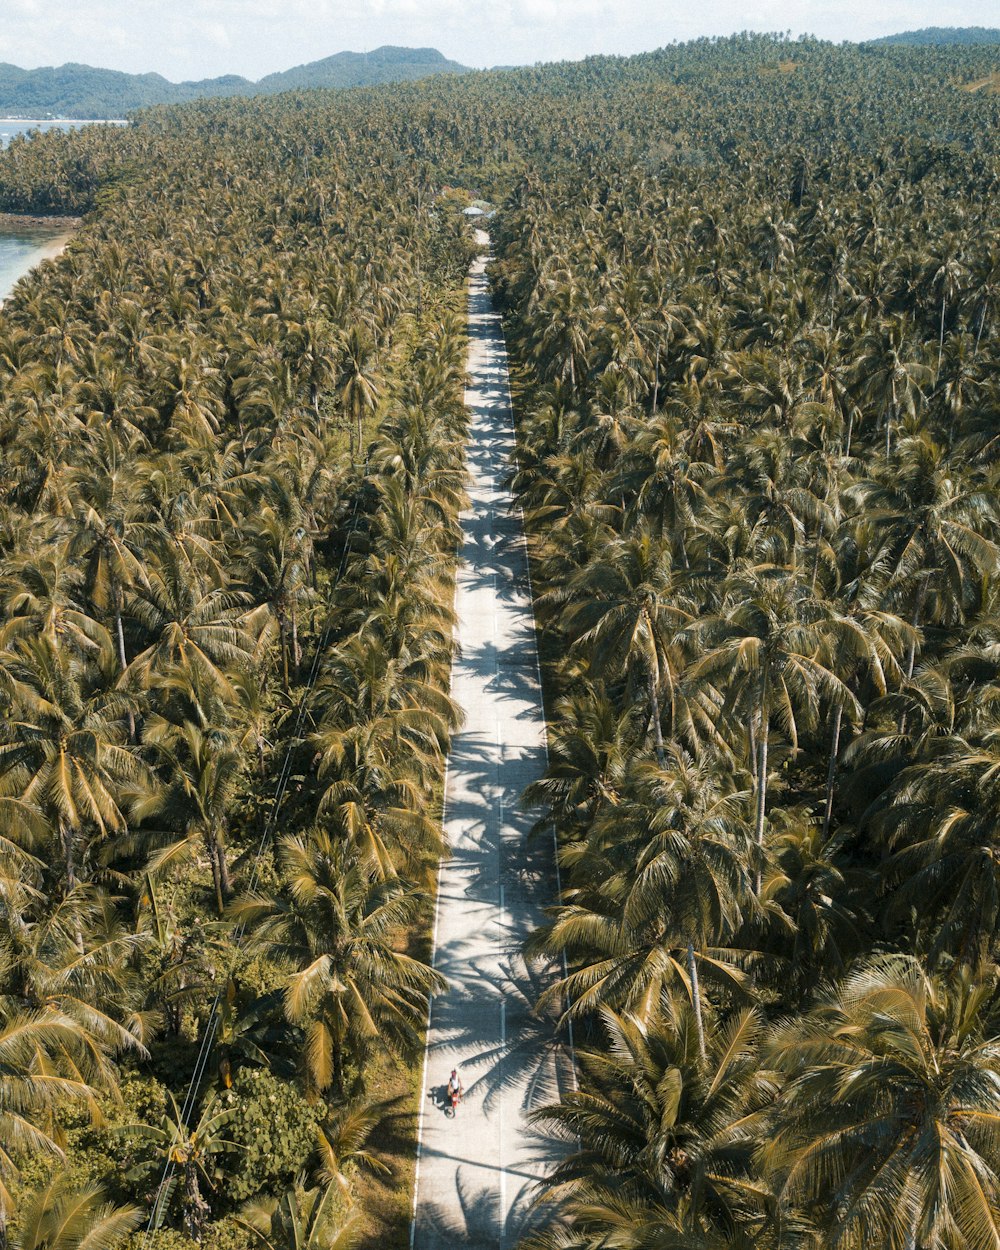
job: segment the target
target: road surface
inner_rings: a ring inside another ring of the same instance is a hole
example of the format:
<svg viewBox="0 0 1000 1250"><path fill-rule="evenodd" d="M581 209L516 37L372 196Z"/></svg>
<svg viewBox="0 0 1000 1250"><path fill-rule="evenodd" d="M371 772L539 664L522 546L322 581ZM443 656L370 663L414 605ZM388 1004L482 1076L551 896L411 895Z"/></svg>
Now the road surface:
<svg viewBox="0 0 1000 1250"><path fill-rule="evenodd" d="M545 769L545 732L529 581L521 527L504 482L514 447L504 342L485 276L485 255L473 264L470 281L467 405L473 417L468 452L471 508L462 518L464 539L456 592L459 650L452 672L452 694L465 713L464 729L453 737L445 794L445 834L452 854L440 867L434 965L449 980L449 992L433 1000L428 1038L411 1243L414 1250L468 1247L508 1250L540 1214L531 1210L536 1184L555 1148L527 1123L530 1109L557 1099L560 1087L572 1079L571 1065L550 1021L536 1020L530 1009L548 970L524 965L519 949L554 894L551 841L527 836L534 817L519 808L520 793ZM444 1115L444 1089L452 1067L459 1068L466 1096L454 1119ZM485 249L489 238L476 232Z"/></svg>

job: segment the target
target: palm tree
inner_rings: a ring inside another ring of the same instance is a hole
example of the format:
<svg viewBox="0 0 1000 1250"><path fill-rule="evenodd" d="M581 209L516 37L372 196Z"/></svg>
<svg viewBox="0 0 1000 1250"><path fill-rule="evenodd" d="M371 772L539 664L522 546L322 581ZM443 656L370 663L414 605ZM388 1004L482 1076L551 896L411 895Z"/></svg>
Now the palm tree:
<svg viewBox="0 0 1000 1250"><path fill-rule="evenodd" d="M747 793L736 790L728 769L716 760L696 761L672 743L666 770L639 769L633 783L631 801L618 812L607 812L603 829L599 821L593 836L608 845L613 838L630 845L621 890L623 920L627 926L642 926L655 916L666 914L686 947L687 987L694 1015L699 1052L704 1057L706 1050L697 954L709 946L729 942L748 919L752 908L748 867L751 860Z"/></svg>
<svg viewBox="0 0 1000 1250"><path fill-rule="evenodd" d="M761 1019L755 1011L739 1012L714 1035L707 1057L699 1055L693 1021L684 1007L645 1020L605 1010L600 1015L600 1043L577 1052L587 1083L535 1116L564 1142L567 1150L546 1180L544 1194L574 1231L573 1245L584 1248L612 1245L633 1248L664 1244L646 1235L665 1225L685 1234L671 1245L701 1246L701 1236L744 1234L762 1228L769 1197L766 1183L759 1177L754 1156L763 1124L761 1114L776 1096L776 1078L760 1066Z"/></svg>
<svg viewBox="0 0 1000 1250"><path fill-rule="evenodd" d="M14 1199L9 1182L19 1174L18 1160L27 1155L47 1155L56 1159L64 1158L56 1118L59 1107L76 1102L95 1110L97 1090L88 1082L89 1057L86 1038L77 1022L50 1008L33 1011L22 1010L8 999L0 1004L0 1249L7 1250L9 1221L14 1211ZM92 1052L103 1061L99 1045Z"/></svg>
<svg viewBox="0 0 1000 1250"><path fill-rule="evenodd" d="M326 711L314 738L318 761L318 778L326 784L319 805L320 814L331 814L352 844L386 875L394 874L399 859L417 866L428 851L436 855L440 848L440 828L427 812L425 794L442 768L451 725L458 715L448 696L422 676L423 662L412 663L407 655L394 659L374 642L357 635L333 652L316 695L316 706Z"/></svg>
<svg viewBox="0 0 1000 1250"><path fill-rule="evenodd" d="M157 1015L143 1010L144 989L137 971L137 962L146 945L144 936L130 932L111 897L89 885L79 884L65 897L47 901L42 908L35 893L19 884L6 888L0 910L0 978L6 989L25 1009L54 1012L61 1020L77 1024L79 1051L88 1053L89 1081L107 1085L115 1083L110 1058L121 1054L146 1057L146 1045L158 1025ZM81 1068L83 1059L75 1059L75 1067Z"/></svg>
<svg viewBox="0 0 1000 1250"><path fill-rule="evenodd" d="M743 714L756 793L755 839L759 848L763 848L768 786L768 757L772 718L777 716L794 749L798 746L798 723L814 721L820 698L852 707L859 716L861 708L855 696L829 665L827 639L831 624L821 605L794 574L781 567L756 566L727 580L721 613L695 631L706 634L710 648L691 666L690 675L694 681L720 675L729 682L725 706ZM755 876L756 893L760 891L761 867L759 860Z"/></svg>
<svg viewBox="0 0 1000 1250"><path fill-rule="evenodd" d="M917 634L929 605L936 621L955 625L977 601L978 583L1000 568L1000 515L990 492L980 482L968 482L956 474L945 450L925 433L899 441L897 464L884 476L858 482L850 491L883 534L894 561L895 594L911 608L910 626L913 632L906 665L906 678L912 677L917 647Z"/></svg>
<svg viewBox="0 0 1000 1250"><path fill-rule="evenodd" d="M410 921L421 904L421 895L398 878L382 879L369 862L332 838L326 830L316 830L309 838L287 837L281 840L279 855L284 885L277 897L247 897L236 904L232 913L262 946L290 970L285 990L284 1015L305 1034L303 1064L310 1088L319 1095L331 1088L339 1101L346 1095L345 1064L348 1057L359 1063L372 1049L410 1054L416 1047L429 993L443 991L444 979L422 962L394 948L394 937L400 926Z"/></svg>
<svg viewBox="0 0 1000 1250"><path fill-rule="evenodd" d="M96 479L89 473L77 479L78 504L77 521L68 549L71 559L83 561L85 572L84 583L89 600L99 612L111 618L121 672L128 666L123 621L124 599L133 586L142 585L146 580L142 552L150 526L140 524L134 490L121 481L117 472Z"/></svg>
<svg viewBox="0 0 1000 1250"><path fill-rule="evenodd" d="M642 524L637 531L607 547L600 558L591 562L562 591L570 606L565 615L565 626L576 649L586 652L595 673L629 674L638 667L644 680L658 763L665 765L661 693L667 693L670 729L675 732L679 722L676 691L680 658L672 639L675 632L691 621L683 588L674 572L669 549L655 539Z"/></svg>
<svg viewBox="0 0 1000 1250"><path fill-rule="evenodd" d="M251 1202L242 1208L238 1224L254 1237L253 1245L265 1250L353 1250L360 1240L362 1230L356 1213L342 1219L336 1209L337 1189L332 1184L324 1188L289 1190L282 1197Z"/></svg>
<svg viewBox="0 0 1000 1250"><path fill-rule="evenodd" d="M862 345L857 365L859 376L865 379L864 390L868 399L878 410L885 432L885 457L889 459L894 422L902 415L915 416L924 403L923 387L931 381L932 371L919 360L919 349L910 336L910 327L900 318L892 318L870 333Z"/></svg>
<svg viewBox="0 0 1000 1250"><path fill-rule="evenodd" d="M871 826L891 856L884 870L885 885L892 890L892 909L905 916L915 910L932 932L930 957L935 964L945 955L976 968L989 956L1000 917L1000 865L997 860L995 831L1000 800L1000 734L994 725L975 742L954 733L928 743L909 767L904 768L869 815Z"/></svg>
<svg viewBox="0 0 1000 1250"><path fill-rule="evenodd" d="M761 1149L762 1164L774 1181L781 1204L798 1203L817 1213L831 1248L877 1246L898 1250L953 1244L984 1250L1000 1243L1000 1058L995 1035L996 970L977 980L967 973L932 977L911 957L887 956L868 962L826 994L811 1014L778 1026L768 1045L769 1058L787 1078L772 1136Z"/></svg>
<svg viewBox="0 0 1000 1250"><path fill-rule="evenodd" d="M645 732L641 713L630 703L620 712L604 691L586 685L579 693L565 696L556 703L548 737L548 763L544 777L530 784L525 791L522 802L529 808L544 807L546 820L554 820L564 840L586 834L594 820L607 807L620 804L628 767Z"/></svg>
<svg viewBox="0 0 1000 1250"><path fill-rule="evenodd" d="M367 1148L367 1142L383 1120L389 1104L362 1102L342 1108L329 1118L325 1124L317 1127L317 1139L320 1162L316 1175L323 1185L337 1185L347 1205L353 1205L349 1173L358 1168L383 1177L391 1176L391 1169Z"/></svg>
<svg viewBox="0 0 1000 1250"><path fill-rule="evenodd" d="M188 562L179 545L166 541L157 552L156 564L148 568L148 584L137 587L130 599L130 611L151 641L132 659L124 679L126 687L141 689L149 684L153 676L178 670L189 675L190 682L204 683L230 704L237 702L230 675L255 663L256 641L247 621L248 595L213 583L211 578Z"/></svg>
<svg viewBox="0 0 1000 1250"><path fill-rule="evenodd" d="M11 1250L114 1250L142 1221L142 1212L134 1206L117 1206L110 1202L101 1188L95 1184L75 1191L66 1176L58 1175L24 1200L18 1213L17 1231L11 1244Z"/></svg>
<svg viewBox="0 0 1000 1250"><path fill-rule="evenodd" d="M180 828L181 839L169 837L166 847L153 855L148 868L154 875L202 844L209 862L218 912L221 916L232 894L232 880L226 852L226 833L233 802L241 782L242 756L225 704L215 697L213 688L199 689L199 683L189 684L186 673L176 672L154 682L152 689L159 695L163 712L148 716L143 728L143 739L164 779L164 784L133 810L140 819L168 812L172 826Z"/></svg>
<svg viewBox="0 0 1000 1250"><path fill-rule="evenodd" d="M126 830L128 802L152 785L151 775L136 753L124 746L123 715L131 705L124 695L91 691L81 664L45 635L19 641L6 659L2 675L9 694L11 710L0 732L0 784L5 792L39 809L55 852L61 858L64 890L71 893L77 882L80 865L95 843Z"/></svg>
<svg viewBox="0 0 1000 1250"><path fill-rule="evenodd" d="M341 372L339 383L341 403L351 422L350 437L352 458L360 456L363 438L363 423L366 415L374 411L378 403L383 383L377 368L376 345L363 325L355 322L346 334L340 346Z"/></svg>

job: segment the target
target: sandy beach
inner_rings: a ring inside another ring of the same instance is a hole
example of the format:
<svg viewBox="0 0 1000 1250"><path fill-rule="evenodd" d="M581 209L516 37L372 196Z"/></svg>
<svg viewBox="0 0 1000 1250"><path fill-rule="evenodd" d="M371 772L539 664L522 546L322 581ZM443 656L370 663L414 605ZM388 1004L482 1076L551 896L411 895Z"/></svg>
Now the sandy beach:
<svg viewBox="0 0 1000 1250"><path fill-rule="evenodd" d="M70 218L38 218L9 215L1 215L0 220L0 303L7 299L18 279L45 260L57 258L64 250L76 231L80 219Z"/></svg>

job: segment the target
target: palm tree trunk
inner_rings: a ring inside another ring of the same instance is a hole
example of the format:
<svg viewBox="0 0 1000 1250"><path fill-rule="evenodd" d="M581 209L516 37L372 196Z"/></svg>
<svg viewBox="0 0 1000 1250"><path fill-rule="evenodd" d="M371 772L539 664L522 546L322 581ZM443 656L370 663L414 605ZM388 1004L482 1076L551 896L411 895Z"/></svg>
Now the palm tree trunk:
<svg viewBox="0 0 1000 1250"><path fill-rule="evenodd" d="M226 904L232 893L231 879L224 851L215 829L210 826L205 829L204 837L211 867L218 911L220 917L224 913Z"/></svg>
<svg viewBox="0 0 1000 1250"><path fill-rule="evenodd" d="M706 1059L706 1046L700 994L700 988L698 972L693 942L689 940L687 948L687 958L688 970L691 992L691 998L694 1014L699 1053L702 1060Z"/></svg>
<svg viewBox="0 0 1000 1250"><path fill-rule="evenodd" d="M196 1165L193 1160L186 1160L184 1167L184 1228L188 1236L197 1243L201 1243L205 1224L210 1214L210 1208L200 1193Z"/></svg>
<svg viewBox="0 0 1000 1250"><path fill-rule="evenodd" d="M838 705L835 710L831 746L829 757L826 790L826 796L822 836L825 841L829 833L832 817L832 811L834 791L834 785L839 748L843 709L842 705Z"/></svg>
<svg viewBox="0 0 1000 1250"><path fill-rule="evenodd" d="M126 654L121 611L116 602L115 613L115 628L118 651L118 656L122 673L127 669L127 659Z"/></svg>
<svg viewBox="0 0 1000 1250"><path fill-rule="evenodd" d="M661 714L659 701L656 689L656 684L652 666L648 666L647 673L648 691L650 703L650 708L653 721L656 749L656 755L658 764L661 769L665 766L665 756L661 722L660 718Z"/></svg>
<svg viewBox="0 0 1000 1250"><path fill-rule="evenodd" d="M906 676L909 681L912 677L915 661L917 642L916 632L918 628L927 589L927 575L921 579L921 584L911 621L914 634L909 647Z"/></svg>
<svg viewBox="0 0 1000 1250"><path fill-rule="evenodd" d="M769 726L768 684L766 676L762 692L759 712L760 722L759 752L757 772L757 796L755 830L755 839L759 852L754 875L754 893L759 896L762 882L762 869L760 849L764 843L764 832L766 809Z"/></svg>
<svg viewBox="0 0 1000 1250"><path fill-rule="evenodd" d="M660 347L658 342L655 353L654 370L654 383L651 408L651 414L655 415L658 404Z"/></svg>
<svg viewBox="0 0 1000 1250"><path fill-rule="evenodd" d="M286 635L286 626L283 612L279 616L279 635L282 669L282 687L285 694L289 692L289 678L288 647Z"/></svg>
<svg viewBox="0 0 1000 1250"><path fill-rule="evenodd" d="M114 607L114 613L115 635L121 672L124 673L128 665L125 645L121 607L121 591L116 579L112 575L111 580L111 600ZM130 740L134 745L137 739L135 717L130 707L127 713Z"/></svg>
<svg viewBox="0 0 1000 1250"><path fill-rule="evenodd" d="M987 304L984 300L982 307L973 355L973 360L977 357L981 339L984 328Z"/></svg>
<svg viewBox="0 0 1000 1250"><path fill-rule="evenodd" d="M77 883L73 837L72 830L60 821L59 830L63 853L67 888L67 892L71 891Z"/></svg>

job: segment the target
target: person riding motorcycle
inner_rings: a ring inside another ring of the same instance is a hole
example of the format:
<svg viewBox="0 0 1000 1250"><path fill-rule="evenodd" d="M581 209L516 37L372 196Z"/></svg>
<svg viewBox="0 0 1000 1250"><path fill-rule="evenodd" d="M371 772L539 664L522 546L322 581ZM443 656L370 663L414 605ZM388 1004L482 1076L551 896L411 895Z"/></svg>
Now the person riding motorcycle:
<svg viewBox="0 0 1000 1250"><path fill-rule="evenodd" d="M452 1069L447 1085L447 1089L448 1103L453 1114L454 1114L460 1101L464 1092L461 1080L458 1075L456 1069Z"/></svg>

